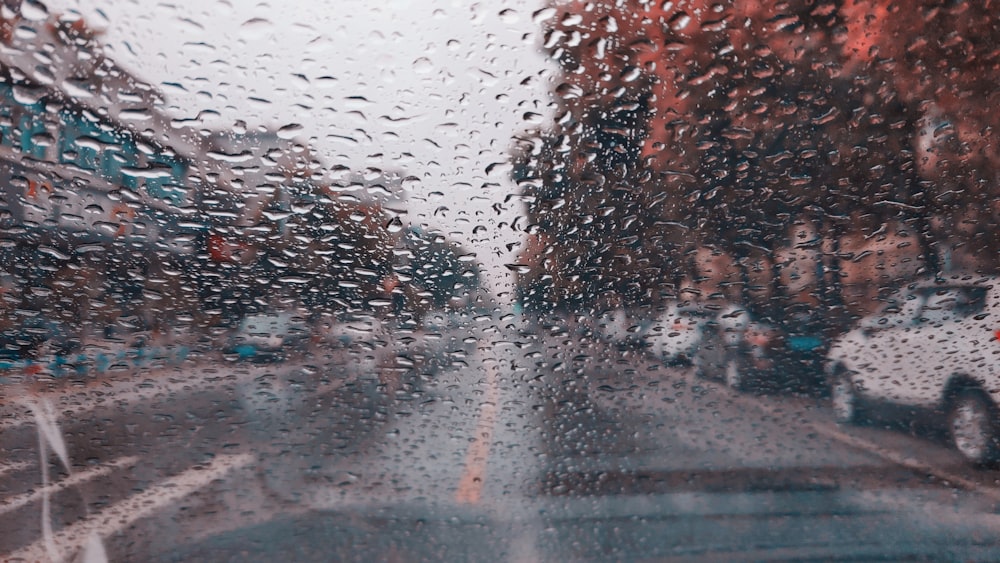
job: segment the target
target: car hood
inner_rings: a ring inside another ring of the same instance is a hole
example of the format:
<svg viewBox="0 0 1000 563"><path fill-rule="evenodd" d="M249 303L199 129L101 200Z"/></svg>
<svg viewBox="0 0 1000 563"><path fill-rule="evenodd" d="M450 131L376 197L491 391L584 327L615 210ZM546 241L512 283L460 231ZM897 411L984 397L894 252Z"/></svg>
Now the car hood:
<svg viewBox="0 0 1000 563"><path fill-rule="evenodd" d="M1000 546L976 540L975 523L942 526L940 522L915 522L892 510L892 498L869 498L859 493L831 490L725 493L692 492L653 496L544 497L521 503L489 506L438 504L429 502L353 507L348 500L340 509L307 510L193 539L185 545L157 545L155 537L131 545L129 557L152 561L221 561L239 553L242 561L270 561L282 559L301 561L519 561L523 560L580 561L629 560L758 560L781 561L820 560L994 560L1000 556Z"/></svg>

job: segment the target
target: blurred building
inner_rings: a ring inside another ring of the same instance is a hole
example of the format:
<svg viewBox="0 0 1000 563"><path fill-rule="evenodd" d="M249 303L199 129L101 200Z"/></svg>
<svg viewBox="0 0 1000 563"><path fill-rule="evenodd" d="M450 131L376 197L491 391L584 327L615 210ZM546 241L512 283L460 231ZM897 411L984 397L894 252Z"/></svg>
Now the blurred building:
<svg viewBox="0 0 1000 563"><path fill-rule="evenodd" d="M82 20L49 13L37 1L23 14L19 2L8 2L1 13L0 77L0 182L5 189L0 226L0 264L21 295L4 295L9 310L56 317L81 329L117 324L127 329L154 329L178 324L232 322L247 311L269 306L268 297L294 293L300 278L344 277L356 266L346 254L379 256L390 251L380 207L385 198L368 201L362 196L375 178L364 176L361 190L352 194L353 179L334 190L328 169L304 143L287 135L285 130L248 129L239 123L230 131L207 131L176 122L165 112L162 92L108 58L96 33ZM371 297L356 297L361 305Z"/></svg>

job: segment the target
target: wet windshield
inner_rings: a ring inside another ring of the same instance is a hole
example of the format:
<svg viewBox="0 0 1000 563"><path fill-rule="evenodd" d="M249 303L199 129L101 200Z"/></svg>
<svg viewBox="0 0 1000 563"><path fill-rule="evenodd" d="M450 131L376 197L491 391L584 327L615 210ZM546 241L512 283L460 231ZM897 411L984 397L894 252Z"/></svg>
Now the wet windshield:
<svg viewBox="0 0 1000 563"><path fill-rule="evenodd" d="M533 0L491 2L148 2L1 0L0 5L0 559L16 561L274 561L1000 560L1000 264L996 84L1000 74L1000 21L991 2Z"/></svg>

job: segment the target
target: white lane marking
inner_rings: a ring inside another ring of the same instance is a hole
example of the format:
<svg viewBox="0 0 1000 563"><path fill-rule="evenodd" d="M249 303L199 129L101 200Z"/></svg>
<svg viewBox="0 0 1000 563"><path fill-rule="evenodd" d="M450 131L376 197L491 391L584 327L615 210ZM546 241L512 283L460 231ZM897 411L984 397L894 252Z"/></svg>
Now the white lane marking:
<svg viewBox="0 0 1000 563"><path fill-rule="evenodd" d="M74 473L62 480L30 492L0 500L0 515L6 514L38 500L46 493L53 494L81 483L107 474L114 469L133 464L139 461L138 457L129 456L117 459L109 463L94 468L90 470Z"/></svg>
<svg viewBox="0 0 1000 563"><path fill-rule="evenodd" d="M957 474L945 470L881 446L865 439L845 433L837 429L821 423L799 421L800 430L805 431L811 430L818 434L879 458L890 463L904 467L911 470L933 476L943 481L968 491L982 495L996 502L1000 502L1000 489L989 487ZM792 414L787 411L779 411L759 401L750 401L760 412L775 418Z"/></svg>
<svg viewBox="0 0 1000 563"><path fill-rule="evenodd" d="M54 541L62 560L66 560L90 541L91 536L107 537L149 515L158 509L174 502L205 486L230 471L249 465L255 458L250 454L234 454L216 457L211 464L190 470L165 480L156 486L128 498L108 508L64 528L54 535ZM6 560L40 561L46 558L45 544L41 540L6 556Z"/></svg>
<svg viewBox="0 0 1000 563"><path fill-rule="evenodd" d="M0 478L7 473L12 472L19 471L32 465L33 465L33 462L25 461L20 462L9 462L4 464L0 464Z"/></svg>
<svg viewBox="0 0 1000 563"><path fill-rule="evenodd" d="M26 400L26 405L32 413L37 428L40 446L42 441L56 453L66 470L71 471L68 451L63 436L58 425L58 415L52 402L46 396ZM44 451L40 451L40 456L46 461Z"/></svg>

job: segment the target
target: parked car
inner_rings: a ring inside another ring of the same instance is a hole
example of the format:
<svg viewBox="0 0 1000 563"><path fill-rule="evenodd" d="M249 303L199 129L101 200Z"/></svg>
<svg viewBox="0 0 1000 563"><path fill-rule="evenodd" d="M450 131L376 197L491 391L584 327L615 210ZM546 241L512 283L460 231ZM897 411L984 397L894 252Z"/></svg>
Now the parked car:
<svg viewBox="0 0 1000 563"><path fill-rule="evenodd" d="M803 305L792 306L782 311L780 319L761 319L738 305L730 304L720 306L715 316L703 325L700 342L693 359L696 372L701 377L720 379L733 389L820 395L826 392L823 364L829 339L826 335L827 328L810 309Z"/></svg>
<svg viewBox="0 0 1000 563"><path fill-rule="evenodd" d="M749 366L761 357L762 353L760 335L771 328L751 320L749 313L744 309L732 304L725 304L720 306L715 315L700 327L699 345L691 360L698 377L722 379L729 388L740 389L744 385L743 376Z"/></svg>
<svg viewBox="0 0 1000 563"><path fill-rule="evenodd" d="M701 343L704 325L715 318L715 311L697 304L681 304L676 302L668 304L651 329L645 333L644 338L652 352L669 364L686 364L691 362Z"/></svg>
<svg viewBox="0 0 1000 563"><path fill-rule="evenodd" d="M478 340L470 332L469 327L474 325L476 319L490 318L490 312L483 308L468 307L460 309L451 309L443 311L433 311L425 317L421 335L414 347L418 353L424 357L424 361L440 366L454 365L459 362L464 363L467 358L475 353Z"/></svg>
<svg viewBox="0 0 1000 563"><path fill-rule="evenodd" d="M868 415L920 417L944 427L954 447L969 461L980 464L997 461L1000 453L998 441L998 405L1000 401L1000 373L997 368L1000 304L1000 286L995 278L976 276L953 276L948 278L915 283L892 299L876 314L862 320L858 326L834 342L829 352L826 367L831 384L831 401L838 420L845 423L858 422Z"/></svg>
<svg viewBox="0 0 1000 563"><path fill-rule="evenodd" d="M253 314L246 316L229 336L223 352L227 354L236 354L239 359L283 359L290 351L303 349L309 343L310 331L306 318L297 312L286 311Z"/></svg>
<svg viewBox="0 0 1000 563"><path fill-rule="evenodd" d="M623 349L630 348L640 348L646 346L646 335L655 324L653 318L642 315L638 311L619 307L599 313L592 322L595 326L594 332L611 344Z"/></svg>

